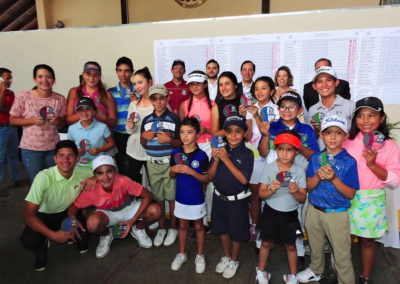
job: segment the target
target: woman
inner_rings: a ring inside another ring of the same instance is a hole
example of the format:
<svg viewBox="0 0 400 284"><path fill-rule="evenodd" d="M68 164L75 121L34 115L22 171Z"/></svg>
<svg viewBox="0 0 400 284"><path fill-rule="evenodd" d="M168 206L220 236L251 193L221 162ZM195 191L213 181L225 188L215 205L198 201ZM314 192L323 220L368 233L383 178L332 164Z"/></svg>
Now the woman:
<svg viewBox="0 0 400 284"><path fill-rule="evenodd" d="M37 172L55 165L53 157L56 143L60 140L57 127L63 127L65 123L66 109L66 99L61 95L52 91L55 80L55 74L53 69L49 65L41 64L34 67L33 72L33 78L36 85L33 90L23 91L17 95L14 103L10 111L10 123L14 125L23 127L23 133L20 144L23 163L28 173L31 184Z"/></svg>
<svg viewBox="0 0 400 284"><path fill-rule="evenodd" d="M287 66L280 66L275 73L274 82L277 87L276 91L272 98L275 104L277 102L282 94L288 91L294 91L296 90L289 88L294 85L293 84L293 76L290 70Z"/></svg>
<svg viewBox="0 0 400 284"><path fill-rule="evenodd" d="M79 119L79 114L74 110L79 99L83 97L88 97L94 100L97 110L95 119L102 122L110 128L115 127L117 120L116 107L115 102L111 94L105 90L101 81L101 66L97 62L91 61L85 63L82 75L83 80L79 86L70 89L67 100L67 123L70 125L76 123Z"/></svg>

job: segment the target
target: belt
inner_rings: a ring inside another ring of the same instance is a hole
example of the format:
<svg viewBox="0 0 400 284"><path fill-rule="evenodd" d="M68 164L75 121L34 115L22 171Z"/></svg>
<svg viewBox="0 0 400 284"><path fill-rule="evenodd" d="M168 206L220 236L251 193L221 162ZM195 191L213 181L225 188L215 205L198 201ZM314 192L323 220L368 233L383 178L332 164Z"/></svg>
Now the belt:
<svg viewBox="0 0 400 284"><path fill-rule="evenodd" d="M4 123L0 123L0 127L9 127L14 125Z"/></svg>
<svg viewBox="0 0 400 284"><path fill-rule="evenodd" d="M220 197L223 201L230 201L241 200L250 196L251 195L251 191L249 190L243 191L240 193L236 195L232 195L226 196L222 194L215 188L215 194Z"/></svg>
<svg viewBox="0 0 400 284"><path fill-rule="evenodd" d="M324 208L313 205L315 209L316 209L325 213L336 213L345 212L349 209L344 207L332 209Z"/></svg>
<svg viewBox="0 0 400 284"><path fill-rule="evenodd" d="M161 165L168 163L170 162L169 157L163 157L165 158L159 157L149 157L149 161L156 164Z"/></svg>

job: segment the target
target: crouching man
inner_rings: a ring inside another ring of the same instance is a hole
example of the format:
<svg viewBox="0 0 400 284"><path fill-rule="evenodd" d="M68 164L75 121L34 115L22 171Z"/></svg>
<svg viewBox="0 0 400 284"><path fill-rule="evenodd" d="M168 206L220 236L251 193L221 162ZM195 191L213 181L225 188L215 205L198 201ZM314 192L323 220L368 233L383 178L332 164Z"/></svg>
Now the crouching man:
<svg viewBox="0 0 400 284"><path fill-rule="evenodd" d="M127 177L117 174L115 162L111 156L102 155L93 160L93 170L96 183L93 190L89 190L83 191L69 208L68 214L72 220L76 219L77 214L80 209L94 206L98 209L92 213L86 221L88 232L100 235L99 243L96 249L96 258L104 258L109 252L111 243L114 237L112 228L114 225L127 227L122 233L122 238L124 238L130 233L138 242L140 246L147 248L152 247L152 242L146 233L145 228L159 219L161 212L159 206L152 202L152 195L149 191ZM75 231L78 239L80 238L79 231ZM76 226L81 227L79 219Z"/></svg>

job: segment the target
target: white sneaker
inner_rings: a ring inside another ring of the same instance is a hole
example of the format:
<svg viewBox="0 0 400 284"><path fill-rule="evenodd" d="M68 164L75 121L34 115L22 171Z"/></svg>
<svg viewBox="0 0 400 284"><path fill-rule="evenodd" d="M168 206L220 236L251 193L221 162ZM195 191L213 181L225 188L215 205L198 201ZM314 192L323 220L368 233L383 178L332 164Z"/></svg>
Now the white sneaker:
<svg viewBox="0 0 400 284"><path fill-rule="evenodd" d="M180 269L182 265L183 264L187 261L187 257L186 253L181 253L177 254L171 265L171 269L174 271L176 271Z"/></svg>
<svg viewBox="0 0 400 284"><path fill-rule="evenodd" d="M203 255L199 255L197 254L195 261L195 265L196 273L200 273L199 274L204 272L205 270L206 263L205 262L204 253Z"/></svg>
<svg viewBox="0 0 400 284"><path fill-rule="evenodd" d="M216 272L219 273L223 273L226 269L228 267L229 263L231 260L231 258L225 256L223 257L222 257L220 261L217 265L216 268Z"/></svg>
<svg viewBox="0 0 400 284"><path fill-rule="evenodd" d="M110 250L110 246L113 239L113 238L111 230L110 230L108 235L102 236L100 236L99 241L99 243L96 249L96 257L98 258L102 258L106 256L109 252Z"/></svg>
<svg viewBox="0 0 400 284"><path fill-rule="evenodd" d="M295 275L288 273L289 274L284 274L283 277L284 282L290 284L297 284L299 283L297 278L296 275Z"/></svg>
<svg viewBox="0 0 400 284"><path fill-rule="evenodd" d="M235 276L237 270L239 265L239 261L236 261L230 260L229 264L223 273L223 275L222 276L227 279L229 279Z"/></svg>
<svg viewBox="0 0 400 284"><path fill-rule="evenodd" d="M149 229L153 231L157 229L158 229L159 225L159 223L157 222L154 223L148 226Z"/></svg>
<svg viewBox="0 0 400 284"><path fill-rule="evenodd" d="M177 229L171 229L171 227L168 231L168 232L163 244L165 245L163 246L169 246L173 244L177 238L178 234L178 233Z"/></svg>
<svg viewBox="0 0 400 284"><path fill-rule="evenodd" d="M131 230L131 234L138 242L141 247L147 248L151 248L152 246L152 240L148 236L146 233L145 229L137 229L135 225L134 225Z"/></svg>
<svg viewBox="0 0 400 284"><path fill-rule="evenodd" d="M258 266L256 269L256 283L261 284L268 284L270 279L271 279L271 274L264 270L264 271L259 270Z"/></svg>
<svg viewBox="0 0 400 284"><path fill-rule="evenodd" d="M297 279L299 282L306 283L314 281L319 281L322 277L322 275L315 275L313 271L309 268L306 269L298 273L297 274Z"/></svg>
<svg viewBox="0 0 400 284"><path fill-rule="evenodd" d="M160 247L162 244L164 240L166 234L166 230L164 229L158 229L157 232L156 237L154 239L153 243L155 247Z"/></svg>

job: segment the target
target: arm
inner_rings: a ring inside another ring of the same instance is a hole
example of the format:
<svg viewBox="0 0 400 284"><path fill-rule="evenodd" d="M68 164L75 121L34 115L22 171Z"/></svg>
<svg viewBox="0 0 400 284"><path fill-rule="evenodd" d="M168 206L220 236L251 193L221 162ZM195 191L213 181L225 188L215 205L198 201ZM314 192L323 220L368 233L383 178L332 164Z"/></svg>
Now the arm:
<svg viewBox="0 0 400 284"><path fill-rule="evenodd" d="M318 171L313 177L309 178L306 179L307 189L308 192L310 192L317 186L321 179L320 178L318 175Z"/></svg>
<svg viewBox="0 0 400 284"><path fill-rule="evenodd" d="M113 138L111 134L109 137L105 138L106 142L106 144L100 147L92 148L87 151L92 155L96 155L102 152L104 152L108 151L114 147L115 145L114 139Z"/></svg>
<svg viewBox="0 0 400 284"><path fill-rule="evenodd" d="M294 182L290 182L289 187L289 191L298 202L303 203L305 202L307 196L305 188L299 188L299 186Z"/></svg>
<svg viewBox="0 0 400 284"><path fill-rule="evenodd" d="M113 128L116 126L117 120L117 114L115 101L111 93L107 92L106 91L107 97L107 102L106 109L107 107L108 116L104 122L106 123L109 128Z"/></svg>
<svg viewBox="0 0 400 284"><path fill-rule="evenodd" d="M41 117L27 118L16 117L12 115L10 115L10 124L12 124L18 126L28 126L35 125L40 126L45 124L45 120Z"/></svg>
<svg viewBox="0 0 400 284"><path fill-rule="evenodd" d="M260 156L261 156L265 158L269 153L269 136L263 136L260 142L259 143L258 149Z"/></svg>
<svg viewBox="0 0 400 284"><path fill-rule="evenodd" d="M364 150L363 151L363 155L366 161L368 168L382 181L386 181L388 176L388 171L384 168L377 164L376 163L376 158L377 154L378 154L376 150L372 150L366 149Z"/></svg>
<svg viewBox="0 0 400 284"><path fill-rule="evenodd" d="M352 199L357 191L355 189L343 183L336 175L334 171L330 165L326 165L320 168L322 177L332 182L335 187L342 195L348 199Z"/></svg>
<svg viewBox="0 0 400 284"><path fill-rule="evenodd" d="M86 231L82 224L80 222L77 218L77 213L78 213L80 209L78 208L73 204L72 203L68 210L68 216L69 216L71 220L76 220L77 227L82 231L84 232ZM80 240L81 238L81 237L78 230L75 230L74 233Z"/></svg>
<svg viewBox="0 0 400 284"><path fill-rule="evenodd" d="M6 82L4 81L3 80L0 84L0 111L4 112L8 112L10 109L10 107L5 107L4 105L6 89Z"/></svg>
<svg viewBox="0 0 400 284"><path fill-rule="evenodd" d="M162 133L157 133L157 139L160 144L164 143L168 143L172 145L174 147L172 148L177 148L181 145L181 141L178 139L173 138L170 136L165 132L160 132Z"/></svg>
<svg viewBox="0 0 400 284"><path fill-rule="evenodd" d="M68 125L70 125L76 123L78 120L79 122L79 114L77 113L75 113L74 106L74 102L77 95L76 90L75 88L71 88L68 94L67 99L67 114L66 121Z"/></svg>
<svg viewBox="0 0 400 284"><path fill-rule="evenodd" d="M178 115L181 121L185 118L185 112L184 114L185 110L184 112L185 106L185 102L186 101L182 102L180 106L178 111Z"/></svg>
<svg viewBox="0 0 400 284"><path fill-rule="evenodd" d="M175 178L177 173L190 175L192 176L196 179L202 183L208 183L209 179L208 179L207 175L198 173L198 172L194 170L190 167L186 165L178 164L179 165L175 165L170 168L170 176L173 178Z"/></svg>
<svg viewBox="0 0 400 284"><path fill-rule="evenodd" d="M223 136L224 136L224 131L219 129L219 113L217 104L214 104L211 110L211 134L214 136L218 136L216 135Z"/></svg>
<svg viewBox="0 0 400 284"><path fill-rule="evenodd" d="M259 197L262 199L266 199L273 195L280 187L280 182L277 180L273 180L270 185L270 186L267 184L260 184L259 189Z"/></svg>
<svg viewBox="0 0 400 284"><path fill-rule="evenodd" d="M219 151L219 155L220 159L226 166L232 174L240 183L244 185L248 184L248 181L240 170L233 164L228 155L225 148L220 148Z"/></svg>
<svg viewBox="0 0 400 284"><path fill-rule="evenodd" d="M212 148L212 156L211 167L208 169L207 174L208 180L211 181L214 177L216 173L219 161L218 153L218 149L214 148Z"/></svg>
<svg viewBox="0 0 400 284"><path fill-rule="evenodd" d="M311 155L315 153L315 151L308 148L302 145L301 145L299 150L300 154L301 154L308 160L310 159Z"/></svg>

